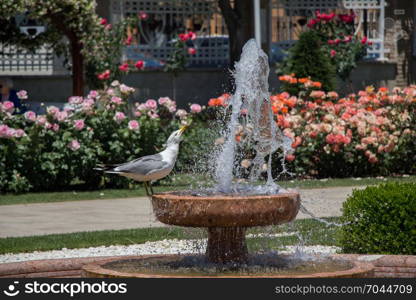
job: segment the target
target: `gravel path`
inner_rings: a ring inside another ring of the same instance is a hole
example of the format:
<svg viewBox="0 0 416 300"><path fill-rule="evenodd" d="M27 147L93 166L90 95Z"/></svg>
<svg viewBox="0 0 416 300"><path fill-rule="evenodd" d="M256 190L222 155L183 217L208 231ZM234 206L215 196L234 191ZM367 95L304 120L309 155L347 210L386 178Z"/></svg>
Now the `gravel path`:
<svg viewBox="0 0 416 300"><path fill-rule="evenodd" d="M155 242L147 242L143 244L139 244L126 246L106 246L75 249L65 249L51 251L11 254L0 255L0 263L6 263L45 259L56 259L82 257L120 256L159 254L180 254L203 253L205 252L206 240L180 240L174 239L172 240L163 240ZM296 253L299 249L302 253L313 254L330 254L335 253L338 249L337 247L329 246L318 246L304 246L301 248L294 246L285 247L285 250L278 252L284 254L289 254Z"/></svg>
<svg viewBox="0 0 416 300"><path fill-rule="evenodd" d="M109 230L125 229L147 227L165 226L154 219L150 201L143 197L134 198L94 200L52 203L43 203L23 205L14 205L0 206L0 237L25 236L88 231ZM342 204L354 187L338 187L336 188L316 189L300 190L303 205L317 217L340 216ZM309 218L309 216L300 212L297 218Z"/></svg>

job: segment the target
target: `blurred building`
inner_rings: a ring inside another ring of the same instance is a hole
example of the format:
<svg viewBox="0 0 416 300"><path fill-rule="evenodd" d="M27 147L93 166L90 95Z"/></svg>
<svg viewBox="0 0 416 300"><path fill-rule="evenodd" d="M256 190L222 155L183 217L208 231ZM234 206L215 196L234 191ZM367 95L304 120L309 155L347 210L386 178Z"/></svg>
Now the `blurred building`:
<svg viewBox="0 0 416 300"><path fill-rule="evenodd" d="M190 56L188 69L177 79L178 101L182 103L193 102L205 103L209 98L223 92L228 75L229 57L228 50L229 46L227 30L216 0L97 0L97 13L113 23L128 16L138 16L138 27L129 28L129 33L133 38L133 43L125 48L120 61L144 59L146 63L145 71L130 74L123 80L139 89L138 98L165 96L172 96L171 76L162 71L163 65L173 48L173 44L178 33L191 30L197 32L198 38L187 45L197 48L197 55ZM306 24L317 10L328 12L353 12L357 15L356 22L356 35L369 37L373 44L366 58L352 74L354 87L358 89L368 84L394 86L402 86L412 83L416 74L416 46L413 32L416 12L416 0L261 0L261 24L262 46L269 55L271 66L284 58L286 50L295 43L300 33L307 29ZM71 91L70 72L63 67L62 59L55 56L46 46L35 53L0 46L0 76L8 76L13 78L17 87L27 89L36 101L64 101ZM42 26L28 22L21 18L19 23L23 31L33 35L42 30ZM273 72L270 78L272 88L277 89L279 84ZM51 89L51 83L55 88Z"/></svg>

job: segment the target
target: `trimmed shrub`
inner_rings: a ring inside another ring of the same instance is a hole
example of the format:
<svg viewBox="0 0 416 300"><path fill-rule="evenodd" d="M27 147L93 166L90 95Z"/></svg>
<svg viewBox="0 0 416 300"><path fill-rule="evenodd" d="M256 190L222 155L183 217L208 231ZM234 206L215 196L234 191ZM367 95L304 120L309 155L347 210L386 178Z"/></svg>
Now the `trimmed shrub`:
<svg viewBox="0 0 416 300"><path fill-rule="evenodd" d="M330 57L322 49L322 43L317 33L313 31L306 31L300 35L299 40L289 51L289 56L282 63L278 72L282 74L294 74L298 77L311 78L312 80L321 82L323 90L328 91L333 90L335 86L335 81L336 75L334 66L331 62ZM299 91L296 86L289 84L283 84L283 90L293 95L297 95Z"/></svg>
<svg viewBox="0 0 416 300"><path fill-rule="evenodd" d="M391 254L403 254L412 255L416 254L416 183L389 183L378 186L367 187L365 190L355 190L343 205L343 214L342 221L348 223L341 228L341 245L343 252L348 253Z"/></svg>

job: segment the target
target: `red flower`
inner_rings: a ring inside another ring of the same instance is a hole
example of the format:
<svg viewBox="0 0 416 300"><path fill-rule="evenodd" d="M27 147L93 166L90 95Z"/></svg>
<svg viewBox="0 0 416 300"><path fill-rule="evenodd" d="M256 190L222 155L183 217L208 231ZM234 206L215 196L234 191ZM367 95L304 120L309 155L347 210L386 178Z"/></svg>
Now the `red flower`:
<svg viewBox="0 0 416 300"><path fill-rule="evenodd" d="M307 26L310 28L312 28L320 21L316 19L312 19L308 22Z"/></svg>
<svg viewBox="0 0 416 300"><path fill-rule="evenodd" d="M365 35L361 40L361 44L365 45L367 43L368 39Z"/></svg>
<svg viewBox="0 0 416 300"><path fill-rule="evenodd" d="M106 80L110 78L110 70L106 69L108 70L106 70L103 72L97 75L98 79L102 80Z"/></svg>
<svg viewBox="0 0 416 300"><path fill-rule="evenodd" d="M290 162L294 160L295 159L295 155L291 154L287 154L289 155L286 155L285 159Z"/></svg>
<svg viewBox="0 0 416 300"><path fill-rule="evenodd" d="M135 66L136 68L141 70L142 69L144 68L144 61L142 60L138 60L135 64Z"/></svg>
<svg viewBox="0 0 416 300"><path fill-rule="evenodd" d="M197 52L195 48L191 47L190 46L187 50L188 54L193 55L197 53L195 52Z"/></svg>
<svg viewBox="0 0 416 300"><path fill-rule="evenodd" d="M179 39L184 42L186 42L189 38L188 34L182 33L178 35Z"/></svg>
<svg viewBox="0 0 416 300"><path fill-rule="evenodd" d="M347 23L353 23L354 21L355 15L353 14L349 15L347 14L339 14L338 17L342 22Z"/></svg>
<svg viewBox="0 0 416 300"><path fill-rule="evenodd" d="M197 36L194 32L190 31L187 35L188 35L188 39L193 40L195 40Z"/></svg>
<svg viewBox="0 0 416 300"><path fill-rule="evenodd" d="M132 36L131 35L127 37L124 43L126 45L131 45L132 40Z"/></svg>
<svg viewBox="0 0 416 300"><path fill-rule="evenodd" d="M148 14L142 11L138 13L138 15L141 20L146 20L148 18Z"/></svg>
<svg viewBox="0 0 416 300"><path fill-rule="evenodd" d="M129 66L128 63L125 63L119 66L119 70L123 72L127 72L129 70Z"/></svg>
<svg viewBox="0 0 416 300"><path fill-rule="evenodd" d="M100 23L100 25L106 25L107 23L107 19L105 18L101 18Z"/></svg>
<svg viewBox="0 0 416 300"><path fill-rule="evenodd" d="M332 49L330 52L330 56L333 57L335 56L337 52L336 51Z"/></svg>

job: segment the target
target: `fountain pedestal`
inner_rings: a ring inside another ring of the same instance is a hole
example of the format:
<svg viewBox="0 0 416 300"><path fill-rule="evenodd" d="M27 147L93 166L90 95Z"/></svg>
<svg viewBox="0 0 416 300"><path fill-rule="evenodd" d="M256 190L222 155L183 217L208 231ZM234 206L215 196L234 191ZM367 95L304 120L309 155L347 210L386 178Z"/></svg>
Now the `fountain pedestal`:
<svg viewBox="0 0 416 300"><path fill-rule="evenodd" d="M246 229L242 227L209 227L208 230L208 240L206 252L206 256L209 261L214 263L223 264L232 262L233 263L244 263L248 261L248 252L246 243L245 236Z"/></svg>
<svg viewBox="0 0 416 300"><path fill-rule="evenodd" d="M208 229L208 241L206 253L206 257L209 262L225 264L230 263L242 263L247 262L248 254L245 236L246 228L258 226L277 225L292 221L297 215L300 205L300 198L298 193L284 193L272 195L240 196L195 196L171 193L154 194L152 200L153 210L158 220L165 224L189 227L200 227Z"/></svg>

